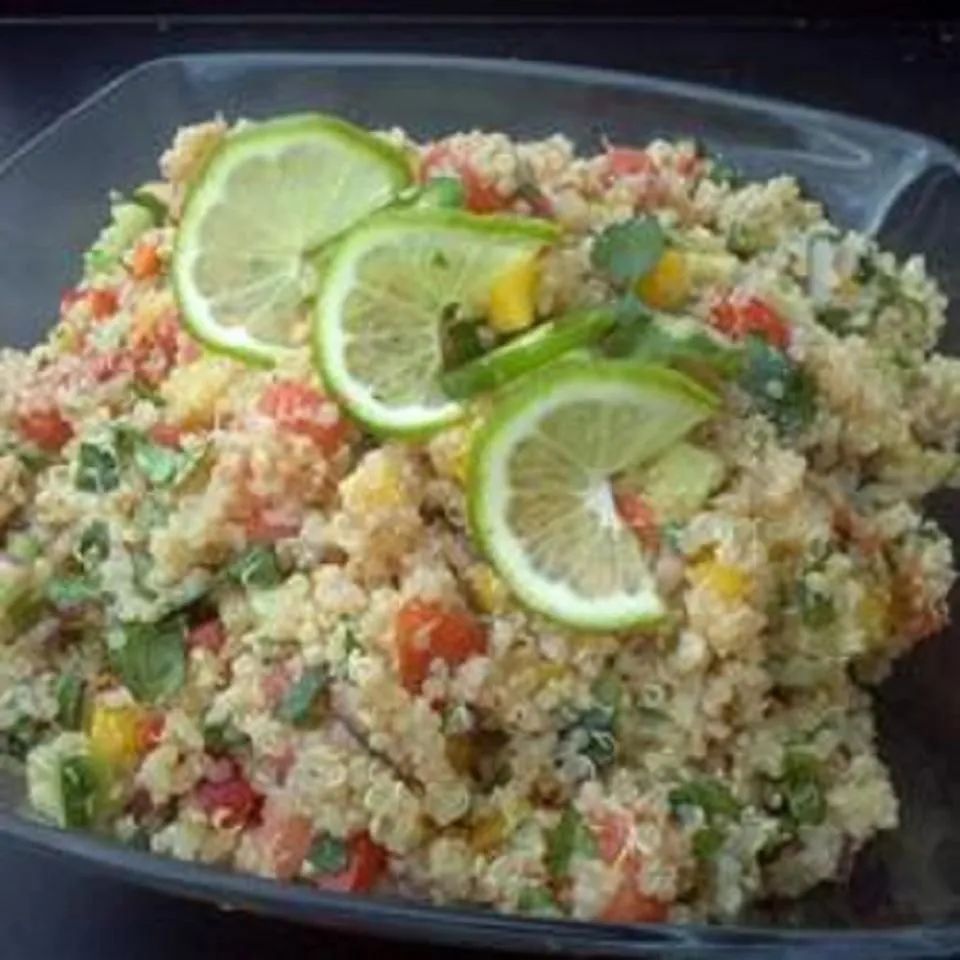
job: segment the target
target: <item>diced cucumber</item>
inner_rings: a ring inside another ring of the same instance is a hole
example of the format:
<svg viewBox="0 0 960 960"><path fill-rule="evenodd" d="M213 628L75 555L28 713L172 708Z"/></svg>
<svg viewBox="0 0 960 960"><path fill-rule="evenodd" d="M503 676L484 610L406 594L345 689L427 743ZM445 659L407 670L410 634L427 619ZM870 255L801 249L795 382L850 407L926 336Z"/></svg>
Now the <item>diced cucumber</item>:
<svg viewBox="0 0 960 960"><path fill-rule="evenodd" d="M722 460L713 452L687 442L680 442L644 469L624 478L624 485L641 493L661 522L688 520L722 484L726 472Z"/></svg>

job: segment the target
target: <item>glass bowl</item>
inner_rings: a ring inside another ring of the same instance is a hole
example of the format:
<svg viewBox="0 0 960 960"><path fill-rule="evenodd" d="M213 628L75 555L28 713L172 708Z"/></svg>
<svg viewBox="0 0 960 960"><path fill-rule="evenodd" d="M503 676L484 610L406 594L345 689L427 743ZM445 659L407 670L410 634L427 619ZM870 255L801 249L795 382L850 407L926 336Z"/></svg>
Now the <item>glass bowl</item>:
<svg viewBox="0 0 960 960"><path fill-rule="evenodd" d="M27 347L55 320L60 292L76 282L80 256L104 220L108 193L154 177L156 158L179 126L215 115L254 117L309 109L332 112L372 127L403 126L419 139L470 128L498 129L525 139L562 131L585 150L596 150L604 138L630 145L658 136L695 137L750 176L794 173L840 224L874 234L895 251L922 253L956 305L960 292L960 156L925 136L841 115L690 84L583 68L516 62L408 55L292 53L201 55L155 60L124 74L34 138L0 166L0 288L4 342ZM326 927L447 944L591 956L881 957L951 955L960 947L960 753L960 702L953 680L960 676L960 649L949 633L923 644L876 693L882 747L902 801L902 827L863 850L845 883L825 885L799 902L731 926L668 925L626 926L512 918L487 912L320 892L143 853L91 836L51 829L22 815L22 783L14 775L0 775L0 836L54 858L67 856L149 887ZM960 541L960 517L951 496L940 496L930 507L955 539ZM960 318L954 305L945 343L951 353L960 345Z"/></svg>

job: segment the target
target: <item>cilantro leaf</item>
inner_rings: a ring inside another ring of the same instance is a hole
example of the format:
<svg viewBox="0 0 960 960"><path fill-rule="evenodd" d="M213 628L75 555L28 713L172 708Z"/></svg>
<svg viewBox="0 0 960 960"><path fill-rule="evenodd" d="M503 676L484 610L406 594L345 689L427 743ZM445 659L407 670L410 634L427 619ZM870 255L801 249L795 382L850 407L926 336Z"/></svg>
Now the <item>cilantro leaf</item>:
<svg viewBox="0 0 960 960"><path fill-rule="evenodd" d="M325 834L314 841L307 855L307 861L316 873L327 875L340 873L347 868L349 861L349 853L346 843L341 839Z"/></svg>
<svg viewBox="0 0 960 960"><path fill-rule="evenodd" d="M115 446L110 441L103 441L99 443L85 442L80 445L74 476L75 487L83 492L104 493L116 489L120 482L120 464Z"/></svg>
<svg viewBox="0 0 960 960"><path fill-rule="evenodd" d="M567 806L558 824L546 836L546 863L551 876L560 879L568 874L571 861L575 855L592 856L596 853L596 842L579 812L572 806Z"/></svg>
<svg viewBox="0 0 960 960"><path fill-rule="evenodd" d="M811 422L815 414L815 388L809 376L792 362L785 354L768 344L761 336L749 336L745 342L745 367L740 379L740 385L753 399L758 409L773 421L782 432L793 432L801 430Z"/></svg>
<svg viewBox="0 0 960 960"><path fill-rule="evenodd" d="M648 216L633 219L607 227L595 240L591 255L592 263L597 269L606 273L614 281L623 284L629 284L650 272L662 255L666 245L663 230L655 217Z"/></svg>
<svg viewBox="0 0 960 960"><path fill-rule="evenodd" d="M278 585L283 578L276 555L272 547L265 545L253 545L226 567L226 575L244 587L267 588Z"/></svg>
<svg viewBox="0 0 960 960"><path fill-rule="evenodd" d="M315 668L307 668L301 676L286 692L276 709L275 715L278 719L296 726L304 725L310 720L314 706L319 696L328 684L329 679L325 671Z"/></svg>
<svg viewBox="0 0 960 960"><path fill-rule="evenodd" d="M181 618L173 618L159 623L128 623L123 625L111 648L112 660L124 684L138 701L150 703L166 699L178 691L185 681L186 671L185 628Z"/></svg>

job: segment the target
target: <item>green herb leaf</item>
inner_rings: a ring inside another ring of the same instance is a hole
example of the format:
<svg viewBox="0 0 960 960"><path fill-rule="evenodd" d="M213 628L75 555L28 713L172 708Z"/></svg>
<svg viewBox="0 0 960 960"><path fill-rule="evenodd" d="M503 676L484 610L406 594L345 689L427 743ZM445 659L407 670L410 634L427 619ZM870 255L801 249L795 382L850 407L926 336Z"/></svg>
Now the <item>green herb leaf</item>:
<svg viewBox="0 0 960 960"><path fill-rule="evenodd" d="M58 705L57 720L65 729L74 730L79 730L82 725L86 683L82 678L72 673L63 673L58 680L56 690L56 697Z"/></svg>
<svg viewBox="0 0 960 960"><path fill-rule="evenodd" d="M221 723L205 725L202 730L205 750L213 755L225 755L232 754L246 747L250 742L250 738L229 720Z"/></svg>
<svg viewBox="0 0 960 960"><path fill-rule="evenodd" d="M632 356L644 332L653 321L652 316L636 297L627 293L614 304L614 322L612 328L602 341L601 348L605 355L616 358Z"/></svg>
<svg viewBox="0 0 960 960"><path fill-rule="evenodd" d="M178 617L157 624L141 623L128 623L124 625L115 645L111 643L112 658L124 684L139 702L153 703L168 698L178 691L183 684L186 672L185 633L183 621Z"/></svg>
<svg viewBox="0 0 960 960"><path fill-rule="evenodd" d="M249 588L267 588L275 586L281 582L283 578L275 552L272 547L265 545L253 545L231 563L226 569L227 575L243 586Z"/></svg>
<svg viewBox="0 0 960 960"><path fill-rule="evenodd" d="M323 875L328 875L340 873L347 868L349 861L349 853L346 843L342 840L325 833L314 841L307 855L307 861L316 873Z"/></svg>
<svg viewBox="0 0 960 960"><path fill-rule="evenodd" d="M800 579L796 586L796 600L803 623L807 626L816 630L823 629L833 623L836 617L836 609L832 596L811 585L807 579Z"/></svg>
<svg viewBox="0 0 960 960"><path fill-rule="evenodd" d="M685 806L699 807L708 818L719 817L738 818L740 811L740 805L727 786L720 781L710 778L701 778L687 783L672 790L669 795L670 806L675 812Z"/></svg>
<svg viewBox="0 0 960 960"><path fill-rule="evenodd" d="M83 568L88 571L95 569L109 555L110 541L109 528L104 520L95 520L82 533L75 552L76 558Z"/></svg>
<svg viewBox="0 0 960 960"><path fill-rule="evenodd" d="M274 712L278 720L297 726L306 725L311 718L316 701L328 685L329 679L325 671L317 668L307 668L294 684L288 689Z"/></svg>
<svg viewBox="0 0 960 960"><path fill-rule="evenodd" d="M546 863L551 876L557 879L567 876L572 859L577 855L590 857L596 854L596 841L580 814L573 806L567 806L558 824L546 835Z"/></svg>
<svg viewBox="0 0 960 960"><path fill-rule="evenodd" d="M165 446L153 443L144 439L135 446L134 453L134 461L137 467L152 486L165 487L172 485L177 476L181 466L182 455L177 451Z"/></svg>
<svg viewBox="0 0 960 960"><path fill-rule="evenodd" d="M96 771L91 760L83 756L73 756L62 760L60 768L60 783L63 806L64 826L71 828L88 828L96 821L99 781Z"/></svg>
<svg viewBox="0 0 960 960"><path fill-rule="evenodd" d="M694 834L692 840L692 851L697 859L703 861L712 860L723 844L725 837L724 832L715 825L700 827Z"/></svg>
<svg viewBox="0 0 960 960"><path fill-rule="evenodd" d="M836 333L841 334L848 332L852 314L849 309L841 307L832 306L821 308L816 314L816 319L824 326Z"/></svg>
<svg viewBox="0 0 960 960"><path fill-rule="evenodd" d="M659 318L644 327L639 333L630 354L632 358L650 363L657 363L675 367L696 376L705 370L725 379L734 377L741 373L744 366L743 352L737 347L721 341L705 330L686 325L679 319L670 324Z"/></svg>
<svg viewBox="0 0 960 960"><path fill-rule="evenodd" d="M655 217L650 216L633 219L607 227L596 239L592 251L592 262L596 268L608 274L614 281L624 284L629 284L644 276L656 265L663 253L666 245L663 230Z"/></svg>
<svg viewBox="0 0 960 960"><path fill-rule="evenodd" d="M745 342L745 368L740 380L741 387L750 394L759 410L771 419L782 432L794 432L803 428L811 422L815 414L815 388L810 378L783 353L768 344L761 336L749 336Z"/></svg>
<svg viewBox="0 0 960 960"><path fill-rule="evenodd" d="M732 164L719 157L715 157L711 162L707 176L711 181L720 184L727 184L734 188L742 182L742 176Z"/></svg>
<svg viewBox="0 0 960 960"><path fill-rule="evenodd" d="M427 181L417 195L414 206L420 207L443 208L463 208L465 204L465 192L463 184L459 178L453 177L436 177Z"/></svg>
<svg viewBox="0 0 960 960"><path fill-rule="evenodd" d="M113 444L106 442L98 443L85 442L80 445L74 477L75 488L85 492L104 493L116 489L120 482L120 466L117 452Z"/></svg>
<svg viewBox="0 0 960 960"><path fill-rule="evenodd" d="M70 610L91 602L99 598L101 591L100 580L83 574L82 576L56 576L47 581L44 591L46 598L59 610Z"/></svg>
<svg viewBox="0 0 960 960"><path fill-rule="evenodd" d="M556 900L548 888L539 886L531 886L523 889L518 897L517 908L520 913L533 916L552 917L562 916L562 912Z"/></svg>
<svg viewBox="0 0 960 960"><path fill-rule="evenodd" d="M47 729L46 725L34 717L26 716L21 716L0 737L0 741L2 752L20 761L26 760L28 754L43 738Z"/></svg>
<svg viewBox="0 0 960 960"><path fill-rule="evenodd" d="M811 754L798 751L790 751L785 756L781 785L783 790L787 811L795 823L815 825L823 822L826 815L826 802L822 786L822 773L819 761Z"/></svg>

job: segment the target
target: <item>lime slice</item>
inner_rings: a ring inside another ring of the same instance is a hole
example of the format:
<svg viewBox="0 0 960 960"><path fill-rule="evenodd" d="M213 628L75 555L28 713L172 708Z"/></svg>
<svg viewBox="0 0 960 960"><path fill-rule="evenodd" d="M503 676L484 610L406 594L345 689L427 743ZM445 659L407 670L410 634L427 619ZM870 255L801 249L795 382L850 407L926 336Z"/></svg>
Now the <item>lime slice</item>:
<svg viewBox="0 0 960 960"><path fill-rule="evenodd" d="M468 499L471 529L497 569L523 602L557 620L584 629L618 629L655 621L663 612L647 551L615 509L611 480L623 472L655 457L680 439L715 410L717 398L683 375L660 367L610 361L567 361L541 370L505 398L479 432L472 451Z"/></svg>
<svg viewBox="0 0 960 960"><path fill-rule="evenodd" d="M315 291L316 279L310 255L372 211L389 202L412 179L405 155L377 138L341 120L319 115L300 115L247 126L228 136L214 155L190 195L177 236L173 266L174 283L187 326L195 336L213 348L253 361L272 362L297 344L297 334Z"/></svg>
<svg viewBox="0 0 960 960"><path fill-rule="evenodd" d="M314 323L314 353L328 387L337 394L352 415L375 431L390 435L423 435L461 417L464 408L445 394L440 383L443 361L443 326L461 317L483 317L487 312L491 289L498 277L557 237L557 227L544 221L496 216L478 216L455 210L410 209L384 212L356 228L338 248L328 268Z"/></svg>
<svg viewBox="0 0 960 960"><path fill-rule="evenodd" d="M540 325L512 340L503 346L442 375L441 382L446 394L455 399L467 398L481 392L495 389L558 358L572 350L592 343L604 335L615 323L613 310L600 308L582 310Z"/></svg>

